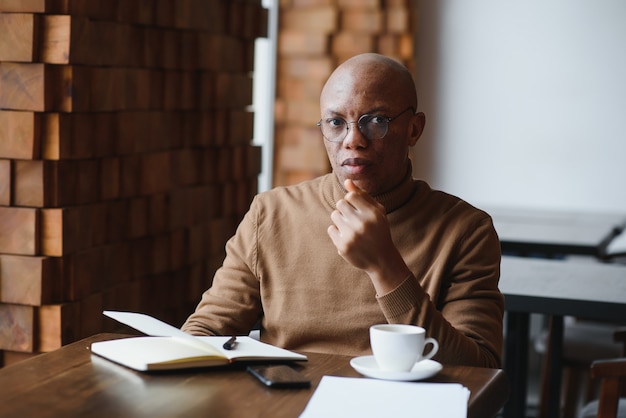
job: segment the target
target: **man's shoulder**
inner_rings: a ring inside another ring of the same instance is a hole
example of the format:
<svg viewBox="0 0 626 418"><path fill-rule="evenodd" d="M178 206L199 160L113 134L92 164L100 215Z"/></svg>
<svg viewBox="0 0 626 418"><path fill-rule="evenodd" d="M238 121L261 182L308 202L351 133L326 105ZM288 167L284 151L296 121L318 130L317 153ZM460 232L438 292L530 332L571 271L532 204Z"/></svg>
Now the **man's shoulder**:
<svg viewBox="0 0 626 418"><path fill-rule="evenodd" d="M457 215L473 215L479 218L488 218L489 216L486 212L463 198L451 193L445 191L432 188L429 184L424 181L418 180L419 187L418 188L424 199L443 212L451 212Z"/></svg>

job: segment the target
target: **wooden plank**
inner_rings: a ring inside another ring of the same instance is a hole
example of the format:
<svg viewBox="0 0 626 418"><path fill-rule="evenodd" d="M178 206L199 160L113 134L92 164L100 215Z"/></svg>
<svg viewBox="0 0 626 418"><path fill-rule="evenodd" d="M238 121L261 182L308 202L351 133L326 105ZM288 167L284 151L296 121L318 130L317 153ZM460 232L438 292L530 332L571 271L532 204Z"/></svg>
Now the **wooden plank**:
<svg viewBox="0 0 626 418"><path fill-rule="evenodd" d="M108 0L103 2L87 0L0 0L0 11L5 12L21 12L51 14L62 14L88 17L101 20L116 20L118 13L118 0ZM138 14L137 19L133 22L140 23L148 23L140 19L144 12ZM151 0L142 0L142 4L150 7ZM119 3L134 3L137 1L119 0Z"/></svg>
<svg viewBox="0 0 626 418"><path fill-rule="evenodd" d="M86 137L78 137L77 140L89 144L88 148L94 157L109 157L116 154L116 141L113 139L118 135L117 126L117 117L118 113L114 112L99 112L97 113L88 113L84 114L95 120L91 128L91 135Z"/></svg>
<svg viewBox="0 0 626 418"><path fill-rule="evenodd" d="M128 215L128 227L127 236L130 238L138 238L146 236L148 231L148 199L145 197L137 197L129 200Z"/></svg>
<svg viewBox="0 0 626 418"><path fill-rule="evenodd" d="M44 175L44 161L39 160L27 161L16 160L14 163L14 205L19 206L43 207L45 204L45 190L44 181L48 181Z"/></svg>
<svg viewBox="0 0 626 418"><path fill-rule="evenodd" d="M180 87L181 91L180 98L180 109L185 110L192 110L197 108L197 87L199 83L198 81L200 77L195 72L189 71L181 72Z"/></svg>
<svg viewBox="0 0 626 418"><path fill-rule="evenodd" d="M15 160L13 164L13 204L17 206L34 207L60 207L93 203L99 201L99 173L98 160L92 159L84 160L68 160L56 161L34 160Z"/></svg>
<svg viewBox="0 0 626 418"><path fill-rule="evenodd" d="M126 197L138 196L139 185L139 181L141 170L141 160L139 155L130 155L124 156L120 159L121 166L120 185L120 190L121 196Z"/></svg>
<svg viewBox="0 0 626 418"><path fill-rule="evenodd" d="M61 259L57 258L37 256L19 256L0 254L0 302L24 305L38 306L51 303L56 303L61 300L62 282Z"/></svg>
<svg viewBox="0 0 626 418"><path fill-rule="evenodd" d="M71 62L70 58L74 53L74 48L71 47L72 29L72 21L78 19L68 15L44 15L41 21L41 41L39 61L44 63L67 64ZM85 43L89 44L90 39L85 39Z"/></svg>
<svg viewBox="0 0 626 418"><path fill-rule="evenodd" d="M139 191L140 195L150 195L165 192L170 189L171 169L171 156L169 152L159 152L157 153L142 154L141 159L141 167L140 186Z"/></svg>
<svg viewBox="0 0 626 418"><path fill-rule="evenodd" d="M197 50L196 55L196 64L198 69L216 71L220 68L219 57L222 57L224 47L221 41L223 37L210 33L201 32L196 34L196 46Z"/></svg>
<svg viewBox="0 0 626 418"><path fill-rule="evenodd" d="M133 23L137 23L145 25L152 25L154 18L154 9L153 0L134 0L132 1L118 1L117 6L117 16L116 20L123 22Z"/></svg>
<svg viewBox="0 0 626 418"><path fill-rule="evenodd" d="M169 253L170 263L170 267L172 271L180 271L181 269L185 269L188 263L187 258L187 254L188 252L186 247L187 237L187 233L186 229L180 228L170 232L169 242L170 254Z"/></svg>
<svg viewBox="0 0 626 418"><path fill-rule="evenodd" d="M24 353L12 351L5 350L0 352L0 366L4 367L12 365L39 355L41 353Z"/></svg>
<svg viewBox="0 0 626 418"><path fill-rule="evenodd" d="M11 254L34 255L38 254L40 244L39 233L40 229L39 222L40 215L38 209L11 207L0 207L0 238L0 253L7 254Z"/></svg>
<svg viewBox="0 0 626 418"><path fill-rule="evenodd" d="M99 160L99 168L100 172L99 176L100 186L100 198L103 200L115 199L120 197L120 159L116 157L112 157L110 158L104 158Z"/></svg>
<svg viewBox="0 0 626 418"><path fill-rule="evenodd" d="M44 159L58 160L69 159L88 159L113 155L115 147L115 138L117 130L117 114L112 112L88 112L84 113L43 113L42 130L42 155Z"/></svg>
<svg viewBox="0 0 626 418"><path fill-rule="evenodd" d="M15 206L36 207L54 206L58 202L57 177L57 165L51 162L40 160L15 160L13 172L13 203Z"/></svg>
<svg viewBox="0 0 626 418"><path fill-rule="evenodd" d="M23 64L4 62L0 62L0 108L25 110L44 111L44 64Z"/></svg>
<svg viewBox="0 0 626 418"><path fill-rule="evenodd" d="M0 32L11 35L0 38L0 61L31 62L58 64L76 64L94 66L135 67L143 55L142 48L143 28L113 21L95 20L82 16L92 13L84 10L79 14L40 15L21 13L0 13ZM100 52L94 54L94 49Z"/></svg>
<svg viewBox="0 0 626 418"><path fill-rule="evenodd" d="M232 146L232 166L230 179L235 180L241 180L246 178L246 165L247 147L243 145Z"/></svg>
<svg viewBox="0 0 626 418"><path fill-rule="evenodd" d="M64 283L63 292L64 301L69 301L74 302L78 301L92 293L92 268L96 270L102 266L94 266L93 251L86 250L82 251L79 250L64 257L64 267L67 277Z"/></svg>
<svg viewBox="0 0 626 418"><path fill-rule="evenodd" d="M247 177L257 176L261 172L262 156L262 147L258 146L251 146L247 147L248 152L246 158L247 172Z"/></svg>
<svg viewBox="0 0 626 418"><path fill-rule="evenodd" d="M254 113L243 110L232 110L229 115L230 123L228 137L228 143L234 145L246 145L251 143L253 137Z"/></svg>
<svg viewBox="0 0 626 418"><path fill-rule="evenodd" d="M149 274L151 267L149 258L151 253L151 248L152 240L149 238L144 238L140 239L134 240L130 243L131 246L132 277L136 278L143 277Z"/></svg>
<svg viewBox="0 0 626 418"><path fill-rule="evenodd" d="M147 78L146 71L140 69L46 64L36 63L22 63L0 62L0 108L41 112L99 112L125 110L139 110L129 108L129 101L125 92L139 84L141 91L146 91L151 84L147 79L140 82L141 77ZM151 101L149 96L135 101L140 106L147 106ZM174 103L175 109L180 108L180 99ZM174 82L174 87L179 88L181 82Z"/></svg>
<svg viewBox="0 0 626 418"><path fill-rule="evenodd" d="M41 115L31 112L0 110L0 158L25 159L36 159L40 157L40 149Z"/></svg>
<svg viewBox="0 0 626 418"><path fill-rule="evenodd" d="M0 0L0 11L5 12L25 12L40 13L44 13L48 11L48 3L52 3L48 0Z"/></svg>
<svg viewBox="0 0 626 418"><path fill-rule="evenodd" d="M40 209L41 215L41 255L59 257L104 244L106 242L107 208L109 204L96 202L88 205L69 206L60 208L48 208Z"/></svg>
<svg viewBox="0 0 626 418"><path fill-rule="evenodd" d="M328 38L326 34L313 32L311 33L303 31L299 29L287 29L280 32L278 36L279 53L282 55L294 55L302 53L302 51L307 51L307 53L318 55L325 55L327 52L328 42Z"/></svg>
<svg viewBox="0 0 626 418"><path fill-rule="evenodd" d="M102 220L102 224L105 225L105 239L107 243L115 243L124 241L126 239L129 227L128 225L129 221L129 201L125 199L126 200L119 200L108 202L106 204L106 210L105 219Z"/></svg>
<svg viewBox="0 0 626 418"><path fill-rule="evenodd" d="M76 187L75 194L72 198L72 193L65 190L63 196L67 198L67 203L63 202L63 206L70 204L81 204L94 203L99 200L100 190L99 188L100 182L98 160L92 159L77 160L65 165L70 165L71 169L66 177L62 179L63 183L72 179L76 180Z"/></svg>
<svg viewBox="0 0 626 418"><path fill-rule="evenodd" d="M152 267L151 274L160 274L169 271L170 263L170 247L169 249L170 239L169 234L163 233L152 237L152 244L151 248L152 252L150 258Z"/></svg>
<svg viewBox="0 0 626 418"><path fill-rule="evenodd" d="M219 109L232 108L244 108L252 103L252 78L246 74L236 73L218 72L215 77L216 86L215 95L215 104Z"/></svg>
<svg viewBox="0 0 626 418"><path fill-rule="evenodd" d="M10 206L11 202L11 186L12 180L11 169L11 165L12 165L10 160L0 160L0 206Z"/></svg>
<svg viewBox="0 0 626 418"><path fill-rule="evenodd" d="M144 110L150 108L151 98L151 75L152 71L147 69L133 69L126 72L126 88L123 90L124 94L120 94L121 92L117 93L124 98L124 102L118 106L125 109L134 110Z"/></svg>
<svg viewBox="0 0 626 418"><path fill-rule="evenodd" d="M80 326L78 338L83 338L94 335L102 331L105 317L102 313L104 307L103 302L104 297L102 293L95 293L83 299L79 303L79 307L80 317L79 315Z"/></svg>
<svg viewBox="0 0 626 418"><path fill-rule="evenodd" d="M41 212L41 250L43 255L56 256L60 256L64 255L63 240L64 236L63 231L63 209L46 209Z"/></svg>
<svg viewBox="0 0 626 418"><path fill-rule="evenodd" d="M66 149L67 140L70 135L61 131L61 115L58 113L47 113L42 114L41 127L42 134L41 139L41 148L42 158L52 160L58 160L62 158L68 158Z"/></svg>
<svg viewBox="0 0 626 418"><path fill-rule="evenodd" d="M169 226L169 195L165 193L157 194L149 196L148 205L148 222L149 233L152 235L156 235L167 231Z"/></svg>
<svg viewBox="0 0 626 418"><path fill-rule="evenodd" d="M204 259L208 253L208 248L207 237L210 237L208 228L206 224L197 224L188 229L187 235L188 241L187 246L188 250L188 262L193 263L198 262Z"/></svg>
<svg viewBox="0 0 626 418"><path fill-rule="evenodd" d="M26 305L6 304L0 304L0 350L7 350L21 352L33 352L35 348L34 312L35 308Z"/></svg>
<svg viewBox="0 0 626 418"><path fill-rule="evenodd" d="M235 190L236 184L232 181L226 181L221 183L219 187L221 192L220 200L221 208L221 212L222 216L236 216L235 207L235 197Z"/></svg>
<svg viewBox="0 0 626 418"><path fill-rule="evenodd" d="M37 49L39 45L37 30L39 26L39 18L37 15L24 13L0 13L0 33L2 33L2 37L0 37L0 61L29 62L33 62L37 55Z"/></svg>
<svg viewBox="0 0 626 418"><path fill-rule="evenodd" d="M199 162L197 150L190 148L184 148L171 152L171 178L174 186L177 187L195 184L199 183Z"/></svg>
<svg viewBox="0 0 626 418"><path fill-rule="evenodd" d="M166 71L163 75L163 102L159 106L166 110L176 110L181 108L182 96L182 79L181 72L177 71Z"/></svg>
<svg viewBox="0 0 626 418"><path fill-rule="evenodd" d="M175 14L175 8L174 2L167 0L154 0L154 22L157 26L162 27L173 27L176 19Z"/></svg>
<svg viewBox="0 0 626 418"><path fill-rule="evenodd" d="M76 87L72 72L72 67L66 66L51 66L39 63L26 63L0 62L0 108L18 110L26 110L40 112L49 110L72 111Z"/></svg>
<svg viewBox="0 0 626 418"><path fill-rule="evenodd" d="M137 3L135 15L132 21L141 24L148 25L152 25L155 19L155 15L154 0L135 0L136 5Z"/></svg>
<svg viewBox="0 0 626 418"><path fill-rule="evenodd" d="M71 303L67 304L44 305L37 309L37 318L39 323L38 338L38 351L43 352L47 352L55 350L66 344L75 341L79 335L80 325L80 312L78 303Z"/></svg>
<svg viewBox="0 0 626 418"><path fill-rule="evenodd" d="M62 126L60 128L62 132L69 132L69 138L61 138L64 142L68 142L68 157L74 159L89 159L96 156L97 136L98 132L97 128L101 126L101 123L98 123L98 118L102 113L89 112L83 113L61 114L61 122ZM110 136L106 142L112 142Z"/></svg>

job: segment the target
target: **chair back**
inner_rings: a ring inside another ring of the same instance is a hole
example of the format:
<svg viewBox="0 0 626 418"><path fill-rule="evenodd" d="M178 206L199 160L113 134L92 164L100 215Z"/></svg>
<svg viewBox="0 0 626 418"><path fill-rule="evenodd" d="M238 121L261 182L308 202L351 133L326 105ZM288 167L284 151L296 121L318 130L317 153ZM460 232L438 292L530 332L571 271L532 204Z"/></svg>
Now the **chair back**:
<svg viewBox="0 0 626 418"><path fill-rule="evenodd" d="M622 386L626 380L626 357L614 359L597 361L591 364L591 376L596 379L600 379L600 392L598 398L598 411L597 418L616 418L618 415L618 407L620 403L620 397L622 394ZM623 398L621 403L624 403Z"/></svg>

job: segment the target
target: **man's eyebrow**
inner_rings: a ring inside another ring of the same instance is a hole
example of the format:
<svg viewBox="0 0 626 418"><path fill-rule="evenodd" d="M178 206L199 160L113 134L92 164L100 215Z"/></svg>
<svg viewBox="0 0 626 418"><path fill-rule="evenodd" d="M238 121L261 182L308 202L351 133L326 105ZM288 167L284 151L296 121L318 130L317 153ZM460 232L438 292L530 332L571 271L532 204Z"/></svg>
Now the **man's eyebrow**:
<svg viewBox="0 0 626 418"><path fill-rule="evenodd" d="M344 115L340 112L331 109L327 109L324 113L326 115L333 116L337 116L344 117Z"/></svg>
<svg viewBox="0 0 626 418"><path fill-rule="evenodd" d="M366 114L368 115L384 113L383 114L390 112L388 111L390 110L385 107L381 106L377 106L377 107L372 108L365 112L360 115L364 115ZM327 109L324 114L327 115L323 117L340 117L345 119L345 115L342 113L338 111L331 109Z"/></svg>

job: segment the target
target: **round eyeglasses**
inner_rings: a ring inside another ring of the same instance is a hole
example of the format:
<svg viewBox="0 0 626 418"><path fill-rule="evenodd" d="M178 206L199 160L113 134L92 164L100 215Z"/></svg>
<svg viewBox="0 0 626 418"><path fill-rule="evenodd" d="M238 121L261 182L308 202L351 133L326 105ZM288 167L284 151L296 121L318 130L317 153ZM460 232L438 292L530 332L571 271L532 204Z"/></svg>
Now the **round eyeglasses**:
<svg viewBox="0 0 626 418"><path fill-rule="evenodd" d="M389 117L378 115L373 115L365 114L359 117L357 121L348 122L341 118L332 118L322 119L315 125L319 126L322 134L325 139L331 142L342 142L346 136L349 129L349 124L356 124L359 130L365 138L371 141L384 138L388 131L389 123L396 119L409 110L415 113L415 110L411 105L394 117Z"/></svg>

